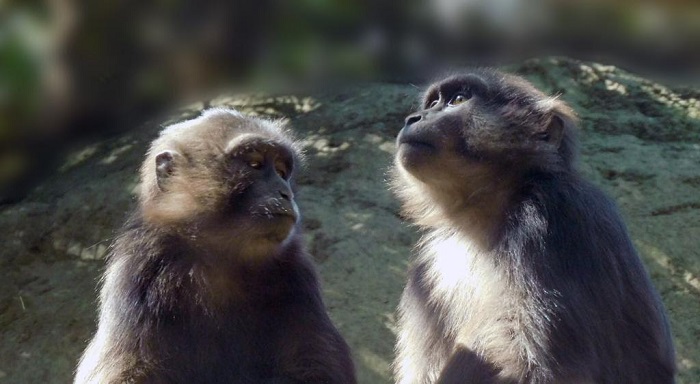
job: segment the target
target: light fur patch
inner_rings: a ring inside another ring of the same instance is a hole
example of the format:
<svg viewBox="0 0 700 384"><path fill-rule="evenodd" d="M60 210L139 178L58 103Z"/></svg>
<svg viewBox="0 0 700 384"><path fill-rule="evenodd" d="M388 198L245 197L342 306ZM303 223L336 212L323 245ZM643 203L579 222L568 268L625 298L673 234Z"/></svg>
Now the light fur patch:
<svg viewBox="0 0 700 384"><path fill-rule="evenodd" d="M540 100L536 101L534 105L535 109L543 113L546 113L551 111L561 103L558 99L558 96L552 96L550 97L546 97Z"/></svg>
<svg viewBox="0 0 700 384"><path fill-rule="evenodd" d="M500 373L503 378L519 378L534 362L531 341L519 336L523 334L523 328L529 327L529 315L513 309L524 307L514 301L525 299L514 296L503 273L494 262L493 255L481 249L478 244L459 234L435 232L421 247L424 251L418 258L430 261L427 275L432 289L429 300L442 308L443 321L447 329L449 339L455 341L450 349L455 350L459 347L465 348L483 356L497 366L514 368ZM434 374L438 375L442 367L433 370Z"/></svg>
<svg viewBox="0 0 700 384"><path fill-rule="evenodd" d="M505 302L509 299L505 279L495 266L488 253L481 250L479 246L460 235L447 233L433 236L423 247L426 251L421 257L430 259L428 276L433 289L430 299L446 308L445 323L457 338L458 342L472 347L483 343L491 337L492 319L504 317L507 313ZM469 303L469 307L465 308L463 303Z"/></svg>

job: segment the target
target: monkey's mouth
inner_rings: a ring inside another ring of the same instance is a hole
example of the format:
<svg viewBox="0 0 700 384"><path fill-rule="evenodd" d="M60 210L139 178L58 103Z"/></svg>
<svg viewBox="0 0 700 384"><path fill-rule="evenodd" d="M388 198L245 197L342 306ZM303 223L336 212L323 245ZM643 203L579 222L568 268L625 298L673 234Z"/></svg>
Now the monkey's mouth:
<svg viewBox="0 0 700 384"><path fill-rule="evenodd" d="M297 220L297 216L293 211L287 210L266 210L262 213L264 217L270 219L292 219L290 220L295 221Z"/></svg>
<svg viewBox="0 0 700 384"><path fill-rule="evenodd" d="M415 149L421 150L432 151L436 149L436 146L427 138L422 135L418 134L413 130L408 130L405 128L399 132L397 139L397 146L400 147L405 145Z"/></svg>
<svg viewBox="0 0 700 384"><path fill-rule="evenodd" d="M399 145L405 145L418 149L430 150L434 150L435 148L432 144L423 141L411 140L412 141L407 141L399 142Z"/></svg>
<svg viewBox="0 0 700 384"><path fill-rule="evenodd" d="M407 147L412 150L416 150L428 152L436 151L436 146L429 141L423 138L413 136L405 135L401 135L397 138L398 148Z"/></svg>
<svg viewBox="0 0 700 384"><path fill-rule="evenodd" d="M273 220L280 219L291 219L294 223L298 218L298 214L295 205L284 200L280 199L273 199L267 203L261 206L256 210L257 215L264 217L264 218Z"/></svg>

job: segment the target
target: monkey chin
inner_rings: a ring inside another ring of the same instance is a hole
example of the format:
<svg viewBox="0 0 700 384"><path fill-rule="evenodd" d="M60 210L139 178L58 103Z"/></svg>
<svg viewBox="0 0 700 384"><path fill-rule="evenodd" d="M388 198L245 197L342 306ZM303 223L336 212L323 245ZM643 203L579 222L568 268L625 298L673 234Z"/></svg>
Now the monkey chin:
<svg viewBox="0 0 700 384"><path fill-rule="evenodd" d="M247 229L245 236L249 240L239 245L238 249L249 259L259 260L259 258L268 259L270 255L278 254L286 247L295 236L297 232L298 217L291 215L276 214L257 218L255 223ZM232 242L237 243L242 237L240 233L232 233L230 238Z"/></svg>
<svg viewBox="0 0 700 384"><path fill-rule="evenodd" d="M243 257L239 260L251 264L265 263L277 258L277 256L285 255L285 251L295 237L296 229L296 225L285 231L280 230L275 232L269 231L262 233L239 246L239 257Z"/></svg>
<svg viewBox="0 0 700 384"><path fill-rule="evenodd" d="M299 220L299 213L298 208L295 203L283 201L276 199L271 204L264 205L262 215L258 216L258 225L268 233L269 240L275 242L280 243L289 238Z"/></svg>
<svg viewBox="0 0 700 384"><path fill-rule="evenodd" d="M288 215L275 215L268 222L266 230L266 234L262 237L270 242L282 245L290 238L295 231L297 221L296 217Z"/></svg>
<svg viewBox="0 0 700 384"><path fill-rule="evenodd" d="M428 166L434 162L434 158L437 154L437 148L426 142L410 141L412 142L400 142L398 146L397 159L400 166L410 172L415 172L426 166Z"/></svg>
<svg viewBox="0 0 700 384"><path fill-rule="evenodd" d="M192 239L197 247L207 250L214 250L213 254L225 257L231 256L240 261L251 262L257 262L269 259L271 255L276 255L283 251L298 231L298 216L290 214L268 214L264 216L250 216L243 221L236 219L226 222L219 221L198 227L199 231L188 237Z"/></svg>

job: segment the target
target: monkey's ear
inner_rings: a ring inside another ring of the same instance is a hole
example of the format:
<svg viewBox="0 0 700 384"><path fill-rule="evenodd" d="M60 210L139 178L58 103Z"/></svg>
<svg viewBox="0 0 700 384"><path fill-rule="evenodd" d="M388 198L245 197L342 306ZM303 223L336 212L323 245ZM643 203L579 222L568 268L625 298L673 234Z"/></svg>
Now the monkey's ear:
<svg viewBox="0 0 700 384"><path fill-rule="evenodd" d="M572 129L575 124L575 119L566 112L554 111L550 120L545 130L541 134L542 139L559 148L566 131Z"/></svg>
<svg viewBox="0 0 700 384"><path fill-rule="evenodd" d="M156 168L156 172L157 184L159 188L163 191L166 180L171 176L174 171L175 167L175 157L179 155L176 151L166 150L157 154L155 158Z"/></svg>
<svg viewBox="0 0 700 384"><path fill-rule="evenodd" d="M555 113L552 117L544 132L543 133L542 138L546 141L555 146L558 147L562 139L565 127L565 122L563 118L559 115Z"/></svg>

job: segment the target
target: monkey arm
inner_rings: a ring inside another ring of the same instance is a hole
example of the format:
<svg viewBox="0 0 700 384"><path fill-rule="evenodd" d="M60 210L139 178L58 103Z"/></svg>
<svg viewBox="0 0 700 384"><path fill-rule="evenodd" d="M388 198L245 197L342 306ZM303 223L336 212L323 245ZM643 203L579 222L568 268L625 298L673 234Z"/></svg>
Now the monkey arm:
<svg viewBox="0 0 700 384"><path fill-rule="evenodd" d="M341 338L335 329L322 330L318 329L302 341L303 345L297 345L293 352L285 357L285 361L282 365L284 379L278 378L272 383L297 383L320 384L355 384L356 380L352 362L350 358L349 348Z"/></svg>
<svg viewBox="0 0 700 384"><path fill-rule="evenodd" d="M279 352L279 367L272 383L344 384L356 384L354 365L349 347L329 317L319 288L315 269L308 256L299 251L285 261L283 271L287 286L291 288L277 301L276 306L283 309L277 323L281 331L276 347ZM295 268L289 268L291 259Z"/></svg>

